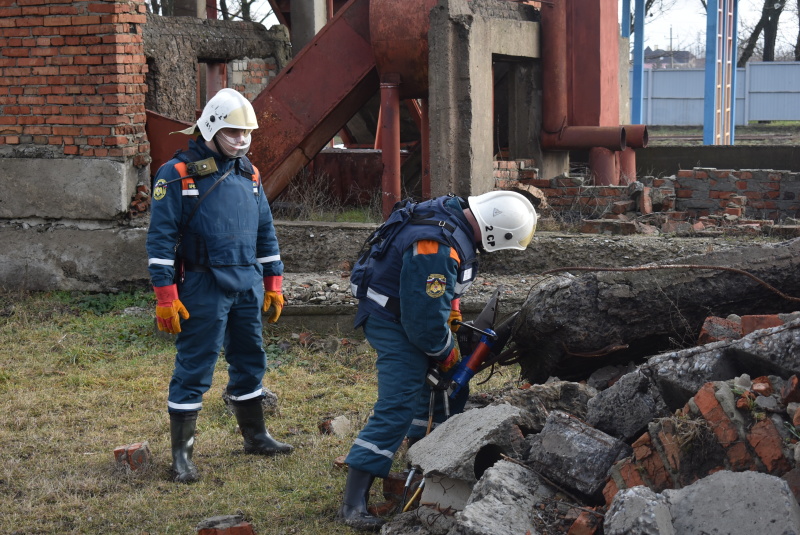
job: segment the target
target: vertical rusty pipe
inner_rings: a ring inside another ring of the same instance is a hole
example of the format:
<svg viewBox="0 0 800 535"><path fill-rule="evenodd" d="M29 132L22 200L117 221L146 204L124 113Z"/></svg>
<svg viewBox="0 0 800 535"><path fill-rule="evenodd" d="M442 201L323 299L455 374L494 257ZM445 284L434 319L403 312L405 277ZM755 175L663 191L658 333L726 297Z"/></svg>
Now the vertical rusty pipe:
<svg viewBox="0 0 800 535"><path fill-rule="evenodd" d="M384 167L382 178L382 211L384 219L388 218L395 203L400 200L401 190L400 132L400 77L396 74L387 74L382 77L380 85L380 101L381 119L379 126L381 137L381 148Z"/></svg>
<svg viewBox="0 0 800 535"><path fill-rule="evenodd" d="M616 164L615 152L605 148L599 147L594 147L589 150L589 166L592 171L594 179L594 185L600 186L619 185L619 177L617 173Z"/></svg>
<svg viewBox="0 0 800 535"><path fill-rule="evenodd" d="M429 107L427 98L420 100L421 116L421 156L422 162L421 185L421 193L423 199L431 199L430 148L430 134Z"/></svg>
<svg viewBox="0 0 800 535"><path fill-rule="evenodd" d="M543 96L542 115L542 127L545 132L552 134L558 133L567 123L568 100L567 75L568 62L567 57L567 23L566 0L554 0L553 2L543 3L541 9L542 72L542 92Z"/></svg>
<svg viewBox="0 0 800 535"><path fill-rule="evenodd" d="M620 185L628 185L637 181L636 172L636 164L635 149L629 146L624 149L623 151L618 153L620 165Z"/></svg>
<svg viewBox="0 0 800 535"><path fill-rule="evenodd" d="M334 14L334 4L333 0L327 0L326 4L327 12L327 21L329 21L333 18Z"/></svg>

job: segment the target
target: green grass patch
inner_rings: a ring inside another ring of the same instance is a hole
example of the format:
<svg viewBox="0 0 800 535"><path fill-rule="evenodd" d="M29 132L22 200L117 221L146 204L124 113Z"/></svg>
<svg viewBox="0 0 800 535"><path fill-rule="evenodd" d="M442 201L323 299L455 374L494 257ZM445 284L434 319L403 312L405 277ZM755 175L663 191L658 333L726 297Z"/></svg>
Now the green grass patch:
<svg viewBox="0 0 800 535"><path fill-rule="evenodd" d="M345 454L368 416L376 396L374 353L367 343L312 344L304 348L281 324L271 325L264 338L270 366L263 384L279 396L278 409L266 419L273 436L296 446L293 455L270 458L245 455L235 422L221 398L227 379L225 358L218 359L212 389L206 394L198 422L195 456L202 478L197 484L181 485L168 480L171 459L166 398L175 352L172 339L153 329L153 298L149 293L96 295L64 292L2 295L4 315L0 319L0 480L0 533L191 534L199 522L213 516L243 513L259 534L347 534L356 532L333 522L345 480L345 471L334 466L334 459ZM119 467L113 458L114 447L147 440L154 460L148 468L133 472ZM324 419L345 414L353 423L353 432L346 436L322 435L318 426ZM509 367L475 391L487 391L517 379L518 369ZM379 482L375 484L371 501L382 501ZM395 466L400 470L405 464L399 455Z"/></svg>

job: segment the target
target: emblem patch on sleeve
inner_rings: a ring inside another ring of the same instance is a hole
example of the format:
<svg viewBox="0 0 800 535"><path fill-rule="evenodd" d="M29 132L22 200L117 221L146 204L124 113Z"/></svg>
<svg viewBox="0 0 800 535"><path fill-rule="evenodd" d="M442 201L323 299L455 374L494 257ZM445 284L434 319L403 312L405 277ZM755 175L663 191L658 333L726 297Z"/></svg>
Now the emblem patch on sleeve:
<svg viewBox="0 0 800 535"><path fill-rule="evenodd" d="M167 182L163 178L156 181L153 188L153 198L156 200L160 200L164 198L166 194Z"/></svg>
<svg viewBox="0 0 800 535"><path fill-rule="evenodd" d="M432 298L437 298L444 295L447 281L445 276L441 274L430 274L427 279L426 286L426 294Z"/></svg>

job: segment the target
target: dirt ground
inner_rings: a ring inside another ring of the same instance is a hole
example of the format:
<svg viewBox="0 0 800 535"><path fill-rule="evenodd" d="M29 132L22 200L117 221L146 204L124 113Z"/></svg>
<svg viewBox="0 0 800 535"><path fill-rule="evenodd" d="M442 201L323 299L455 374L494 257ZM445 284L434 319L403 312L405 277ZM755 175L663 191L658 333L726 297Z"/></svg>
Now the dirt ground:
<svg viewBox="0 0 800 535"><path fill-rule="evenodd" d="M572 266L619 267L642 265L653 262L660 262L739 247L753 242L753 238L739 238L617 236L547 232L537 232L530 246L524 251L501 251L481 257L480 276L463 300L464 306L473 309L485 303L497 287L503 286L502 300L510 307L523 303L531 288L545 271ZM374 226L365 224L278 222L276 228L286 269L284 277L284 289L289 306L310 305L351 305L355 303L349 292L349 270L364 240Z"/></svg>

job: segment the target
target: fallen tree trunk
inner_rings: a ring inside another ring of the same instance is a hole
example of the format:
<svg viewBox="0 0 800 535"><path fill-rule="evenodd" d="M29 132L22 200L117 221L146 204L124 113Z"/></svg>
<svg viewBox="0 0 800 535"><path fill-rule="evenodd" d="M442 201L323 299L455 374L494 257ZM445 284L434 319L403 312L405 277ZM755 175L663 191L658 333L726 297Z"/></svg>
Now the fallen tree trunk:
<svg viewBox="0 0 800 535"><path fill-rule="evenodd" d="M635 361L663 351L694 346L705 318L709 316L768 314L800 310L800 238L778 244L753 245L733 250L681 258L666 262L612 271L588 271L576 268L564 273L546 274L532 290L515 322L512 338L519 356L523 376L532 382L541 383L552 375L573 380L587 377L594 369L607 364Z"/></svg>

